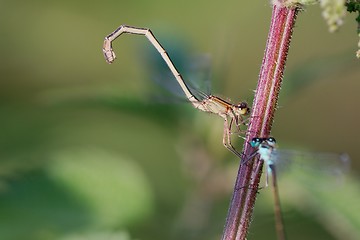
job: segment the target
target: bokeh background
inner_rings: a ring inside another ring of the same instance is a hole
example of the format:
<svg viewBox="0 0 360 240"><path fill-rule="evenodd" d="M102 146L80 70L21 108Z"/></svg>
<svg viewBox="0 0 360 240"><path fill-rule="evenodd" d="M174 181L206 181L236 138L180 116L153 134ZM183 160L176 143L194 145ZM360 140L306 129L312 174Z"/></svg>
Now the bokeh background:
<svg viewBox="0 0 360 240"><path fill-rule="evenodd" d="M151 28L174 59L186 79L195 79L200 75L191 60L195 56L207 56L212 85L212 92L235 102L245 100L251 103L262 58L271 15L271 8L268 1L127 1L88 1L2 0L0 4L0 59L1 63L0 102L0 239L12 240L139 239L220 239L223 228L239 161L222 146L222 118L194 110L189 104L165 93L153 80L161 76L175 82L163 68L156 53L143 36L123 36L113 44L118 58L112 66L105 63L101 50L104 37L122 24ZM347 15L344 26L335 34L329 33L318 6L311 6L299 14L292 42L278 109L272 132L281 147L315 151L348 152L352 159L351 172L339 182L332 177L323 184L302 183L285 175L280 185L287 234L291 239L360 239L360 211L358 201L360 194L358 149L360 113L359 109L360 61L354 57L357 46L355 15ZM260 190L248 239L275 239L271 188ZM242 144L239 138L235 145L240 148Z"/></svg>

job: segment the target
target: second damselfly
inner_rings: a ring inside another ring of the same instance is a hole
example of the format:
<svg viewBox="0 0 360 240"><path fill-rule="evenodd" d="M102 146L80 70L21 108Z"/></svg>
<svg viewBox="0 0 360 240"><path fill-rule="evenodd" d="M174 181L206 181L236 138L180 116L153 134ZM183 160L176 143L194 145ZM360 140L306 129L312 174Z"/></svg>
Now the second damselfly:
<svg viewBox="0 0 360 240"><path fill-rule="evenodd" d="M260 160L264 162L266 179L265 187L268 186L270 174L272 178L272 187L274 199L274 203L276 230L279 240L285 240L286 238L280 203L278 183L278 174L281 169L286 168L302 168L304 173L313 171L317 176L326 175L333 181L342 177L349 170L350 158L347 154L329 153L306 152L291 150L287 150L277 149L276 144L276 140L272 137L266 138L253 138L249 144L255 149L255 152L247 159L243 161L244 165L258 154ZM312 184L316 184L314 181Z"/></svg>
<svg viewBox="0 0 360 240"><path fill-rule="evenodd" d="M173 63L169 55L156 38L150 29L146 28L140 28L126 25L122 25L106 37L105 38L103 46L103 53L106 61L110 64L114 61L116 57L112 47L112 42L121 35L125 33L145 36L160 54L167 65L188 99L194 107L202 111L216 114L224 119L224 124L223 143L225 147L240 158L242 158L242 154L234 148L231 142L232 128L234 124L236 128L235 132L240 134L242 131L240 127L241 125L245 125L245 117L249 115L250 109L246 102L241 102L238 104L233 104L219 97L211 95L203 94L201 98L195 96Z"/></svg>

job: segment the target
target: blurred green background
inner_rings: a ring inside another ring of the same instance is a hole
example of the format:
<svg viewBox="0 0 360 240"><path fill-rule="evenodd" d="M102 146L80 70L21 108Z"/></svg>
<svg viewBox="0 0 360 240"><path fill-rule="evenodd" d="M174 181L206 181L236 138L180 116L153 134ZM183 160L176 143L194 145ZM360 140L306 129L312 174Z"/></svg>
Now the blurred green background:
<svg viewBox="0 0 360 240"><path fill-rule="evenodd" d="M157 54L143 36L124 36L113 43L118 58L112 66L105 63L101 50L104 37L122 24L151 28L171 55L184 57L206 54L211 58L212 93L231 99L235 102L245 100L251 103L263 54L272 11L268 1L160 1L26 1L0 1L1 50L0 113L0 239L18 240L132 239L220 239L223 228L239 161L221 145L223 119L193 109L190 104L165 104L152 100L159 87L153 82L155 63L148 54ZM292 42L281 95L272 133L277 139L280 147L317 151L348 152L352 159L351 174L339 185L327 182L328 187L319 188L287 178L279 184L287 232L290 239L360 239L359 180L357 176L360 167L358 147L360 114L358 110L360 82L359 60L355 58L357 43L355 16L348 14L344 25L337 34L329 34L318 6L311 6L299 14ZM276 239L274 227L271 188L260 190L248 239ZM178 62L180 71L187 77L187 68ZM241 140L235 144L240 148Z"/></svg>

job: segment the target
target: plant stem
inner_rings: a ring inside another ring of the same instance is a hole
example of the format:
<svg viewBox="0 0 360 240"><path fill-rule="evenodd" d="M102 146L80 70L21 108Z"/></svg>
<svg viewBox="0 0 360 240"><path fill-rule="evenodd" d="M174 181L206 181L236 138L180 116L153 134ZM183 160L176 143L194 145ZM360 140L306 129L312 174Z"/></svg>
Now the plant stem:
<svg viewBox="0 0 360 240"><path fill-rule="evenodd" d="M289 47L293 29L299 8L295 7L289 8L274 5L272 14L271 23L264 56L261 68L256 92L253 104L251 117L244 145L244 159L247 160L254 151L249 143L253 137L268 137L270 133L274 115L276 108ZM225 227L222 239L226 240L245 239L248 231L257 194L262 171L263 161L259 161L257 158L253 161L248 161L247 164L240 164L232 198L229 209Z"/></svg>

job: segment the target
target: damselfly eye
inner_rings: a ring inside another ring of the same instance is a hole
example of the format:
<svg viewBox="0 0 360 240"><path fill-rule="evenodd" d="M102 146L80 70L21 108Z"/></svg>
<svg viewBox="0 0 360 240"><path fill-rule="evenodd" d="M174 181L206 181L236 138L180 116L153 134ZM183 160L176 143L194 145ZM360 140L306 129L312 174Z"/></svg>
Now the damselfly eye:
<svg viewBox="0 0 360 240"><path fill-rule="evenodd" d="M275 138L271 137L270 136L267 140L267 141L272 143L276 143L276 142Z"/></svg>
<svg viewBox="0 0 360 240"><path fill-rule="evenodd" d="M246 102L242 102L238 104L237 107L241 109L243 109L248 108L248 104Z"/></svg>
<svg viewBox="0 0 360 240"><path fill-rule="evenodd" d="M236 106L237 109L239 109L239 114L244 115L248 115L250 112L250 108L249 108L247 103L246 102L242 102L237 105Z"/></svg>
<svg viewBox="0 0 360 240"><path fill-rule="evenodd" d="M250 143L251 146L254 147L258 147L261 143L263 140L260 138L253 138Z"/></svg>

